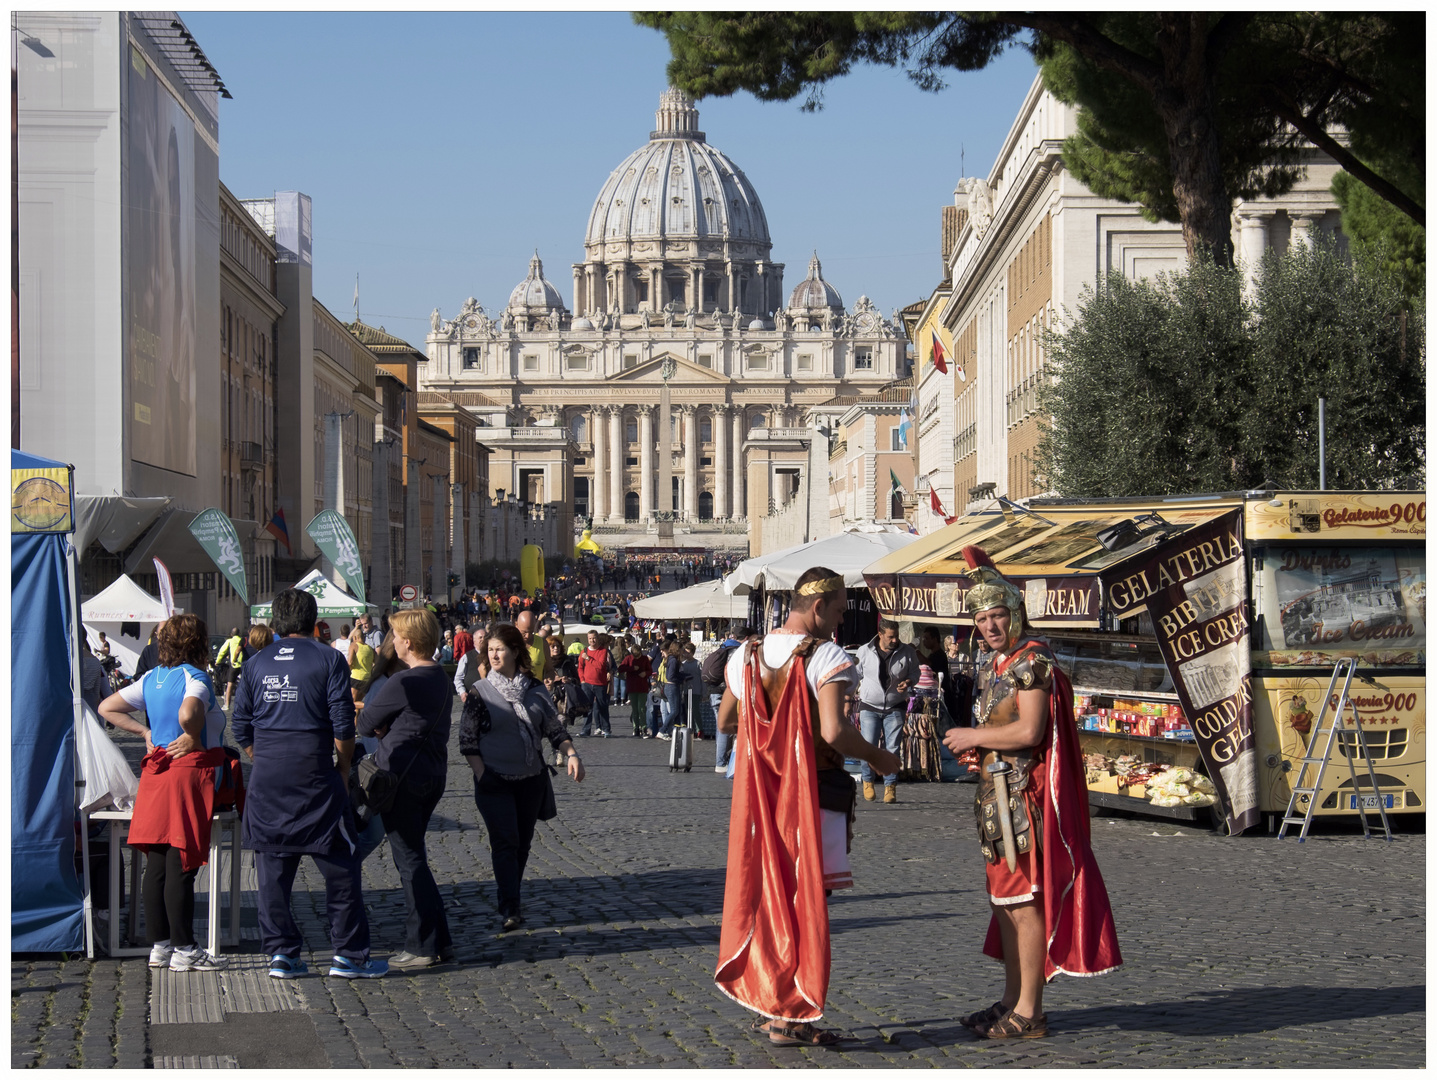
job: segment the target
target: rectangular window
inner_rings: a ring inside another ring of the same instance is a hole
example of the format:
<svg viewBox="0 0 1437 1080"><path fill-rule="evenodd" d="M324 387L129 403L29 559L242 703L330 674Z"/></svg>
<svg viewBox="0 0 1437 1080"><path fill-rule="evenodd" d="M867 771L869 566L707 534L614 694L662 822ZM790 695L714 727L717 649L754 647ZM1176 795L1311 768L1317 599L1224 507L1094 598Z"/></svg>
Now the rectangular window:
<svg viewBox="0 0 1437 1080"><path fill-rule="evenodd" d="M697 357L697 362L699 366L711 369L713 368L713 357L708 354L702 354Z"/></svg>
<svg viewBox="0 0 1437 1080"><path fill-rule="evenodd" d="M568 370L587 370L589 365L589 360L587 355L581 352L578 352L567 355L567 366Z"/></svg>
<svg viewBox="0 0 1437 1080"><path fill-rule="evenodd" d="M873 371L873 351L871 346L856 346L854 352L854 371Z"/></svg>
<svg viewBox="0 0 1437 1080"><path fill-rule="evenodd" d="M636 466L640 463L638 457L626 457L626 464L629 466Z"/></svg>
<svg viewBox="0 0 1437 1080"><path fill-rule="evenodd" d="M747 361L747 367L751 370L769 370L769 359L766 353L758 352L749 354Z"/></svg>
<svg viewBox="0 0 1437 1080"><path fill-rule="evenodd" d="M535 354L524 354L522 367L524 371L539 371L539 357Z"/></svg>
<svg viewBox="0 0 1437 1080"><path fill-rule="evenodd" d="M899 428L895 426L894 428L890 429L890 451L903 451L907 449L903 444L902 436Z"/></svg>
<svg viewBox="0 0 1437 1080"><path fill-rule="evenodd" d="M813 358L811 354L799 354L797 357L797 370L802 371L811 371L813 368Z"/></svg>
<svg viewBox="0 0 1437 1080"><path fill-rule="evenodd" d="M716 302L719 283L717 279L709 278L705 278L703 285L703 298L706 304L712 304Z"/></svg>
<svg viewBox="0 0 1437 1080"><path fill-rule="evenodd" d="M623 365L624 369L628 369L635 368L638 364L638 356L635 354L627 354L624 356Z"/></svg>
<svg viewBox="0 0 1437 1080"><path fill-rule="evenodd" d="M479 351L477 347L465 347L463 350L463 369L473 369L478 367Z"/></svg>
<svg viewBox="0 0 1437 1080"><path fill-rule="evenodd" d="M633 283L634 293L636 302L645 303L649 300L649 288L647 280L641 279L636 279Z"/></svg>
<svg viewBox="0 0 1437 1080"><path fill-rule="evenodd" d="M705 467L712 466L714 460L710 457L702 457L700 460L700 465Z"/></svg>

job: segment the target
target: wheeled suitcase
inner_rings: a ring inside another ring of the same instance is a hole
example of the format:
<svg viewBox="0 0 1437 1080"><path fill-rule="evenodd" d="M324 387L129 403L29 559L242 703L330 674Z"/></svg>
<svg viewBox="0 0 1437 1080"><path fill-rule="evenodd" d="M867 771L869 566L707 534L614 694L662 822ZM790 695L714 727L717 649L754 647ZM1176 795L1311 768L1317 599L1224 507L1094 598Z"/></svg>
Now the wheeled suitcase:
<svg viewBox="0 0 1437 1080"><path fill-rule="evenodd" d="M670 744L670 759L669 766L671 772L681 769L685 772L690 772L692 764L692 729L686 725L675 725L672 731L672 738Z"/></svg>

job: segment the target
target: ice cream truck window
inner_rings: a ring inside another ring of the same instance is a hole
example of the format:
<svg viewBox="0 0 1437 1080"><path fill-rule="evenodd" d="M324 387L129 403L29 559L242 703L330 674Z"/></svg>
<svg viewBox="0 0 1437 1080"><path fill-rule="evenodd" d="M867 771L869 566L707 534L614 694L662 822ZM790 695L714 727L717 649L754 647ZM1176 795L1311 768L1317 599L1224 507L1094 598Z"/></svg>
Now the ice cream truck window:
<svg viewBox="0 0 1437 1080"><path fill-rule="evenodd" d="M1267 651L1271 667L1327 666L1340 656L1357 656L1364 666L1405 667L1425 665L1425 551L1415 547L1273 546L1260 550L1254 566L1255 599L1261 627L1261 649Z"/></svg>

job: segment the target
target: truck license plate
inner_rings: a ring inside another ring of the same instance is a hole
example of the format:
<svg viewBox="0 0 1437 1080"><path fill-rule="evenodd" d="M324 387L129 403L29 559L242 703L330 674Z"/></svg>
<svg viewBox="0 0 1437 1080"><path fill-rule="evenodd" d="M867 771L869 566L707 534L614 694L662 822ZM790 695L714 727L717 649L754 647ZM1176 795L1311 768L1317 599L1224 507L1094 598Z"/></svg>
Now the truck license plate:
<svg viewBox="0 0 1437 1080"><path fill-rule="evenodd" d="M1357 809L1360 801L1362 809L1379 809L1379 799L1383 807L1387 809L1395 809L1394 797L1391 793L1386 795L1378 795L1350 796L1350 809Z"/></svg>

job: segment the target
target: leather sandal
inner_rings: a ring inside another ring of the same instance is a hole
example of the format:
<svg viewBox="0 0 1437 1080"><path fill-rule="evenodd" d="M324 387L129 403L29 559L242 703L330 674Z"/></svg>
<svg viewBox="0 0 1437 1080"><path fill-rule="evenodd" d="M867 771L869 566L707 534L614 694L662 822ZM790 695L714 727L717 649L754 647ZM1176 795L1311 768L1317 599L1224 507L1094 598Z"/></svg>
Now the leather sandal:
<svg viewBox="0 0 1437 1080"><path fill-rule="evenodd" d="M962 1026L974 1030L981 1030L992 1024L1002 1017L1009 1010L1000 1000L994 1003L987 1008L959 1018L959 1022Z"/></svg>
<svg viewBox="0 0 1437 1080"><path fill-rule="evenodd" d="M804 1046L827 1047L836 1045L847 1040L835 1032L816 1028L812 1023L805 1022L796 1024L773 1020L768 1029L770 1043L776 1046Z"/></svg>
<svg viewBox="0 0 1437 1080"><path fill-rule="evenodd" d="M988 1039L1022 1039L1047 1037L1048 1033L1046 1013L1035 1018L1024 1017L1012 1010L1008 1010L1004 1015L981 1032L982 1036Z"/></svg>

